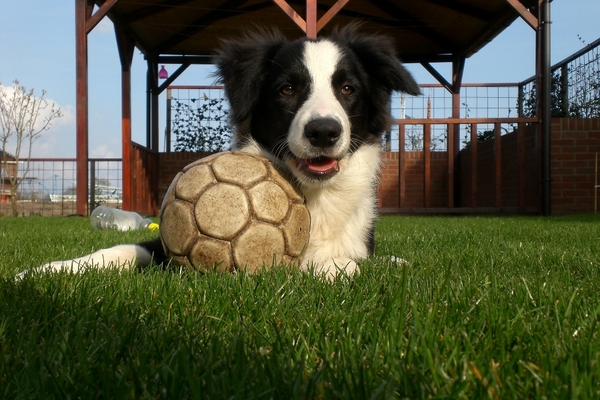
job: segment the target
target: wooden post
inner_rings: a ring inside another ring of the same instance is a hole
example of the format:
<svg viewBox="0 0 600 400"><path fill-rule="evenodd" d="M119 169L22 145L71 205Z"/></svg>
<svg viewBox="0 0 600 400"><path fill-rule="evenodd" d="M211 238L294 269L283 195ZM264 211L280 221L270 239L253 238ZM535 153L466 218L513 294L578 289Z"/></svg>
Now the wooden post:
<svg viewBox="0 0 600 400"><path fill-rule="evenodd" d="M76 158L77 162L76 183L76 210L77 214L88 216L88 95L88 48L86 22L91 16L93 10L94 2L90 0L76 0L75 8L76 30Z"/></svg>
<svg viewBox="0 0 600 400"><path fill-rule="evenodd" d="M473 123L471 125L470 139L471 149L471 207L475 208L477 207L478 175L478 147L477 128L477 124Z"/></svg>
<svg viewBox="0 0 600 400"><path fill-rule="evenodd" d="M122 71L121 75L122 127L122 206L123 210L132 210L133 208L131 149L131 68L135 44L133 40L126 33L115 26L115 30Z"/></svg>
<svg viewBox="0 0 600 400"><path fill-rule="evenodd" d="M431 129L431 124L426 122L423 126L424 135L423 146L424 155L423 156L423 166L424 170L423 189L423 203L425 208L429 208L431 203L431 186Z"/></svg>
<svg viewBox="0 0 600 400"><path fill-rule="evenodd" d="M305 33L307 38L312 39L316 39L318 33L344 6L350 0L337 0L335 4L325 13L321 19L318 19L317 10L317 0L306 0L306 15L304 19L284 0L273 0L281 10L285 12L292 21Z"/></svg>
<svg viewBox="0 0 600 400"><path fill-rule="evenodd" d="M452 67L452 118L458 119L461 117L460 112L460 104L461 98L460 94L466 59L464 56L453 60ZM453 158L452 165L453 170L452 175L453 177L460 176L460 165L459 161L460 153L460 124L455 124L453 128L452 141L449 140L447 145L449 150L451 145L454 150L448 152L448 156ZM453 179L453 181L448 183L452 185L453 202L448 207L460 207L460 197L461 189L460 185L461 179Z"/></svg>
<svg viewBox="0 0 600 400"><path fill-rule="evenodd" d="M307 38L312 39L317 39L317 7L316 0L306 0L306 34Z"/></svg>
<svg viewBox="0 0 600 400"><path fill-rule="evenodd" d="M524 207L526 195L525 196L526 178L527 174L525 168L526 153L525 138L525 123L518 123L517 137L518 149L519 180L519 197L518 201L519 207Z"/></svg>
<svg viewBox="0 0 600 400"><path fill-rule="evenodd" d="M495 187L495 207L500 209L501 205L502 193L501 194L502 186L502 155L501 124L498 122L494 124L494 155Z"/></svg>
<svg viewBox="0 0 600 400"><path fill-rule="evenodd" d="M406 161L405 158L406 154L405 147L405 124L400 122L399 127L399 177L398 175L399 183L399 202L398 207L400 208L406 205L405 168Z"/></svg>
<svg viewBox="0 0 600 400"><path fill-rule="evenodd" d="M455 139L458 129L455 129L461 125L457 124L451 123L447 125L447 205L450 209L454 207L455 199L455 173L458 169L455 163L458 160L455 157L455 149L454 145Z"/></svg>

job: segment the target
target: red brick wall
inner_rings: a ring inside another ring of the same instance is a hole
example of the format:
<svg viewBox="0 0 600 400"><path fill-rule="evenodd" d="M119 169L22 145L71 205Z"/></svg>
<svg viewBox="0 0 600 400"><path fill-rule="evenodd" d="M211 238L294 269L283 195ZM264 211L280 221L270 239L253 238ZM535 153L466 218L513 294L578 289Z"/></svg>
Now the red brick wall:
<svg viewBox="0 0 600 400"><path fill-rule="evenodd" d="M384 152L382 155L382 159L380 183L378 194L379 194L379 207L398 207L399 197L399 153L395 152Z"/></svg>
<svg viewBox="0 0 600 400"><path fill-rule="evenodd" d="M551 215L561 215L577 213L594 212L595 157L600 151L600 118L592 119L581 119L566 118L552 120L551 129ZM541 175L540 168L540 142L537 127L529 126L525 133L525 169L524 198L526 207L538 207L540 202ZM501 207L518 207L519 179L517 144L516 132L502 136L502 182ZM495 202L494 155L494 141L478 143L477 185L476 207L493 207ZM471 180L470 149L463 149L460 154L461 204L470 207Z"/></svg>
<svg viewBox="0 0 600 400"><path fill-rule="evenodd" d="M177 174L179 172L187 165L209 154L210 153L184 152L172 152L168 153L159 153L159 174L158 197L159 208L162 204L162 201L172 181Z"/></svg>
<svg viewBox="0 0 600 400"><path fill-rule="evenodd" d="M552 198L551 203L552 214L557 215L590 212L594 211L595 158L596 153L600 153L600 118L592 119L579 119L565 118L565 119L552 119L551 176L552 180L551 189Z"/></svg>

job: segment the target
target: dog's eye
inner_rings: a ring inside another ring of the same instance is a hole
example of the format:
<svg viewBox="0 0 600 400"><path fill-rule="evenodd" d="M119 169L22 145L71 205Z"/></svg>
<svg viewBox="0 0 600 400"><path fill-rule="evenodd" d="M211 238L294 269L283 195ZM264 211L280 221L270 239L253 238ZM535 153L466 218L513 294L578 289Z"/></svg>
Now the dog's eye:
<svg viewBox="0 0 600 400"><path fill-rule="evenodd" d="M288 84L284 85L279 89L279 91L280 93L285 96L289 96L293 94L294 92L292 85Z"/></svg>
<svg viewBox="0 0 600 400"><path fill-rule="evenodd" d="M355 89L353 86L349 85L344 85L341 90L342 94L348 96L353 94L355 90Z"/></svg>

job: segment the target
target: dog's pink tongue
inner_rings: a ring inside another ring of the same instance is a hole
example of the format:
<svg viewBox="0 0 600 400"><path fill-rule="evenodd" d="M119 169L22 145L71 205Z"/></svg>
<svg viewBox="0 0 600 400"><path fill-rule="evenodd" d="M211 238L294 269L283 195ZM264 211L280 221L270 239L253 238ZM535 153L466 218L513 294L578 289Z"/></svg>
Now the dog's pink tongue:
<svg viewBox="0 0 600 400"><path fill-rule="evenodd" d="M321 174L333 172L337 172L339 169L338 162L336 159L324 157L321 157L313 159L308 159L304 161L307 169L314 173Z"/></svg>

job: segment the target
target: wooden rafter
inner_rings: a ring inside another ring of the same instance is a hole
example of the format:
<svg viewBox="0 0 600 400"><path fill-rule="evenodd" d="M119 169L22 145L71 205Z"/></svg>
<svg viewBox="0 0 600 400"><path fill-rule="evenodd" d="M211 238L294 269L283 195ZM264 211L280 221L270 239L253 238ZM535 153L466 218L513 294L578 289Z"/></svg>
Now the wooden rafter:
<svg viewBox="0 0 600 400"><path fill-rule="evenodd" d="M162 13L176 7L181 6L194 0L166 0L161 3L145 6L137 10L128 13L124 15L124 19L130 23L158 14Z"/></svg>
<svg viewBox="0 0 600 400"><path fill-rule="evenodd" d="M426 62L422 62L421 65L447 90L451 93L453 93L454 87L453 89L453 85L444 78L430 63Z"/></svg>
<svg viewBox="0 0 600 400"><path fill-rule="evenodd" d="M464 15L478 19L482 21L489 21L493 16L493 14L482 9L465 4L456 1L448 0L423 0L434 5L457 12Z"/></svg>
<svg viewBox="0 0 600 400"><path fill-rule="evenodd" d="M404 9L394 4L388 0L372 0L371 3L397 20L395 26L409 28L427 39L443 48L450 49L451 52L458 48L457 44L452 41L429 26L420 19L416 18ZM402 15L402 20L398 20L398 16Z"/></svg>
<svg viewBox="0 0 600 400"><path fill-rule="evenodd" d="M299 15L289 4L286 0L273 0L292 20L296 25L306 33L306 36L313 39L317 37L317 33L336 15L342 10L349 0L338 0L333 6L329 7L323 16L319 20L317 14L317 9L324 9L324 6L318 4L316 0L307 0L301 5L306 5L306 19ZM300 4L300 1L289 1L293 4Z"/></svg>
<svg viewBox="0 0 600 400"><path fill-rule="evenodd" d="M532 14L519 0L506 0L519 14L534 30L538 29L539 25L537 17Z"/></svg>
<svg viewBox="0 0 600 400"><path fill-rule="evenodd" d="M86 20L85 24L86 34L90 33L99 22L105 17L108 12L115 4L118 0L107 0L101 5L97 11Z"/></svg>
<svg viewBox="0 0 600 400"><path fill-rule="evenodd" d="M285 14L302 30L306 33L306 21L284 0L273 0Z"/></svg>
<svg viewBox="0 0 600 400"><path fill-rule="evenodd" d="M192 64L188 62L189 63L184 63L178 67L178 69L172 73L170 75L162 84L158 86L157 90L159 94L163 92L172 83Z"/></svg>
<svg viewBox="0 0 600 400"><path fill-rule="evenodd" d="M157 46L156 54L160 54L193 36L204 29L209 25L217 21L225 18L231 16L232 12L237 13L237 8L248 0L229 0L219 8L210 11L201 17L191 23L169 39Z"/></svg>

